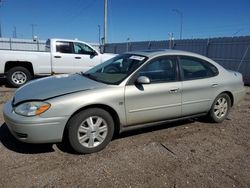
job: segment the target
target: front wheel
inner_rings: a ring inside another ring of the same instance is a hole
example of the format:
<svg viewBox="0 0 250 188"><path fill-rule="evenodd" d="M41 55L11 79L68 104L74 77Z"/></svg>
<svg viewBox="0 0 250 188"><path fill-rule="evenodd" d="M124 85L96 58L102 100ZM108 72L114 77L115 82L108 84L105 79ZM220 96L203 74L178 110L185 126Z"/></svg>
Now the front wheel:
<svg viewBox="0 0 250 188"><path fill-rule="evenodd" d="M72 148L77 152L85 154L97 152L105 148L107 144L111 141L114 131L114 122L112 118L108 112L102 109L96 108L91 108L93 109L88 109L80 112L72 117L68 123L68 134L69 142Z"/></svg>
<svg viewBox="0 0 250 188"><path fill-rule="evenodd" d="M229 96L225 93L223 93L216 97L216 98L212 106L208 115L210 120L213 122L220 123L224 121L227 117L229 113L229 111L231 107L231 100Z"/></svg>

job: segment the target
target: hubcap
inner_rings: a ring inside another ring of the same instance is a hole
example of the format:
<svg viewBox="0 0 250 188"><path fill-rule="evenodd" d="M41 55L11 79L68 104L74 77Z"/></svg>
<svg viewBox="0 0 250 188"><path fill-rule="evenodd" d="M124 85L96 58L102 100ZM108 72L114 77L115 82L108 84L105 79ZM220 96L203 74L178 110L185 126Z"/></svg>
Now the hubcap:
<svg viewBox="0 0 250 188"><path fill-rule="evenodd" d="M79 127L78 132L78 139L79 143L85 147L90 148L96 147L97 146L101 144L105 139L107 135L108 131L107 125L106 121L102 118L97 116L91 116L89 117L83 121Z"/></svg>
<svg viewBox="0 0 250 188"><path fill-rule="evenodd" d="M226 99L222 97L218 99L214 107L214 113L216 117L220 119L220 118L224 117L227 113L228 109L228 103Z"/></svg>
<svg viewBox="0 0 250 188"><path fill-rule="evenodd" d="M12 81L16 84L20 85L25 83L27 81L27 77L25 73L20 71L17 71L13 73L11 79L12 77Z"/></svg>

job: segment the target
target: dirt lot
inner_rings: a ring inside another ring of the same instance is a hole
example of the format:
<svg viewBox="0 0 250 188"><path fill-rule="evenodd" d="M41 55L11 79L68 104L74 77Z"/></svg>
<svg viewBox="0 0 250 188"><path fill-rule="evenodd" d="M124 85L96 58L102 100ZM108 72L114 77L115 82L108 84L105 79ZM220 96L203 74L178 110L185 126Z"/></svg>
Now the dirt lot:
<svg viewBox="0 0 250 188"><path fill-rule="evenodd" d="M13 93L14 89L7 88L2 86L0 81L0 187L73 187L171 187L175 188L180 187L250 187L250 88L248 88L248 93L244 101L239 105L234 107L231 111L229 118L221 124L213 124L205 123L197 119L168 124L155 127L126 133L119 136L110 143L106 149L98 153L87 155L79 155L73 154L66 148L61 145L35 145L25 144L17 141L12 137L4 123L2 112L3 103L10 98Z"/></svg>

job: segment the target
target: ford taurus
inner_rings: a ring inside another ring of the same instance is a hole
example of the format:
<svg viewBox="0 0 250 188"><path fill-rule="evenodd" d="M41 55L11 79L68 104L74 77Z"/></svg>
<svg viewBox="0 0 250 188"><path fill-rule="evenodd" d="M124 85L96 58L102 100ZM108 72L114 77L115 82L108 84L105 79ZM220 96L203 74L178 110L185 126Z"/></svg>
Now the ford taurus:
<svg viewBox="0 0 250 188"><path fill-rule="evenodd" d="M61 142L66 138L74 150L80 153L92 153L102 150L112 139L114 132L119 132L170 121L201 116L206 116L213 122L221 123L228 115L230 108L244 98L245 90L241 73L227 70L212 60L203 56L189 52L170 50L157 50L153 51L132 52L119 55L93 68L86 72L67 75L58 75L33 81L18 89L12 99L4 105L4 119L11 133L20 141L31 143L52 143Z"/></svg>

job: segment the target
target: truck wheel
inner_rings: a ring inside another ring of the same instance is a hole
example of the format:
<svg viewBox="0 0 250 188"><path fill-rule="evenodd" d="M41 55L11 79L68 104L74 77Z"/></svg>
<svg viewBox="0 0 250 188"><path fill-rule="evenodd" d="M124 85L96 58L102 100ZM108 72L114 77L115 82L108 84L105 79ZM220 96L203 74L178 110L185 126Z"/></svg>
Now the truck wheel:
<svg viewBox="0 0 250 188"><path fill-rule="evenodd" d="M31 74L28 69L18 66L20 67L14 67L10 69L7 73L7 81L10 86L17 88L23 85L29 81L32 77Z"/></svg>
<svg viewBox="0 0 250 188"><path fill-rule="evenodd" d="M111 141L114 131L114 123L113 119L110 114L106 111L102 109L98 108L92 108L80 112L71 118L67 125L68 131L68 136L69 142L71 146L75 151L80 153L87 154L97 152L105 148L107 144Z"/></svg>

